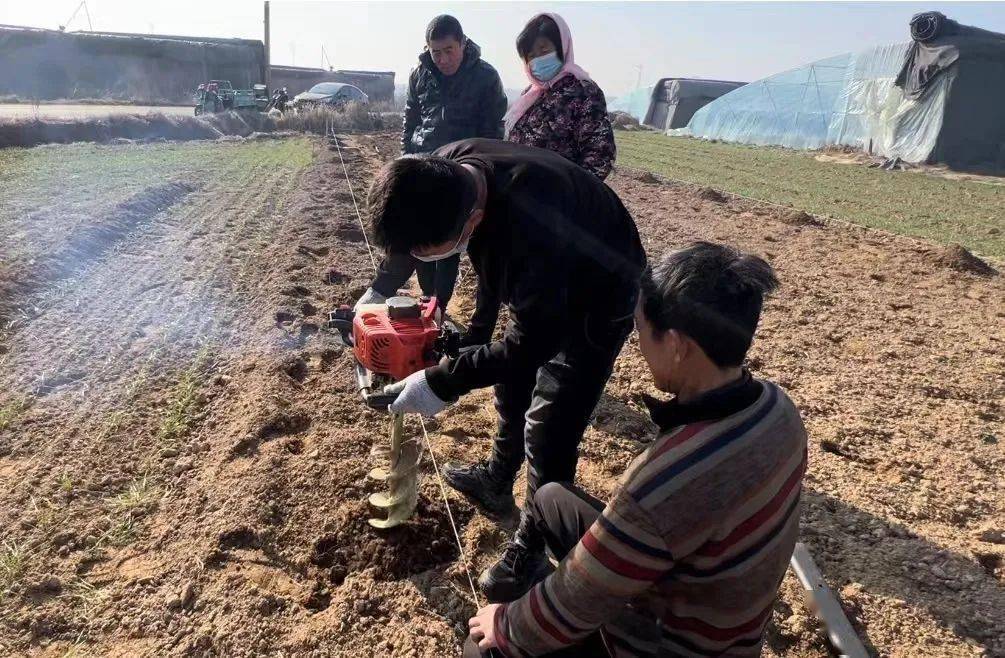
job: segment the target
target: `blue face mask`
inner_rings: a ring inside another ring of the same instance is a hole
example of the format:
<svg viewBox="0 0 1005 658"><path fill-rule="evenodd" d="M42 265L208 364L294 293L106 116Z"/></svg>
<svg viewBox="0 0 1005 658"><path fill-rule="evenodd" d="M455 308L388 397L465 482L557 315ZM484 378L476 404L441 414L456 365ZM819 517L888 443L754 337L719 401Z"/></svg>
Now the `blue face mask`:
<svg viewBox="0 0 1005 658"><path fill-rule="evenodd" d="M552 52L530 60L529 67L532 75L538 80L542 82L547 82L556 76L562 68L563 64L556 53Z"/></svg>

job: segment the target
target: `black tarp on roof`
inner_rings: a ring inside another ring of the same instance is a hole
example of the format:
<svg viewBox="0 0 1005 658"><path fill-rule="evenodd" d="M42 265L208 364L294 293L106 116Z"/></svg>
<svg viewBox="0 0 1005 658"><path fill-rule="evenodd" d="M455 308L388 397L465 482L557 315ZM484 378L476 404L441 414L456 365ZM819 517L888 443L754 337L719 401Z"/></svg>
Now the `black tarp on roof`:
<svg viewBox="0 0 1005 658"><path fill-rule="evenodd" d="M960 167L987 164L997 167L1005 166L1005 35L971 26L962 25L938 12L927 12L913 16L910 23L912 43L896 82L908 98L922 103L940 78L947 77L948 90L943 111L941 130L929 160Z"/></svg>

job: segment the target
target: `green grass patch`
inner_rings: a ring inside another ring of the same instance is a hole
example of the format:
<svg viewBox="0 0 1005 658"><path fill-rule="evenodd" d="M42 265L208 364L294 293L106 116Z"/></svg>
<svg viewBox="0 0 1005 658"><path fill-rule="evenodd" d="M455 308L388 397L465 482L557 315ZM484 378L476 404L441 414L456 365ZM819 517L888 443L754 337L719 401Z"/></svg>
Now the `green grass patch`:
<svg viewBox="0 0 1005 658"><path fill-rule="evenodd" d="M1005 178L1001 184L970 180L955 180L916 171L889 172L856 164L850 165L818 161L813 153L776 148L710 142L649 132L618 132L618 164L651 171L666 177L793 207L815 214L839 219L900 234L929 239L943 244L958 243L980 253L1000 260L1005 258Z"/></svg>
<svg viewBox="0 0 1005 658"><path fill-rule="evenodd" d="M17 584L26 571L28 562L28 552L24 545L11 541L5 541L0 547L0 598L4 591Z"/></svg>
<svg viewBox="0 0 1005 658"><path fill-rule="evenodd" d="M34 521L35 527L45 532L53 531L62 519L57 506L50 500L46 498L37 498L32 496L29 501L29 505L34 515Z"/></svg>
<svg viewBox="0 0 1005 658"><path fill-rule="evenodd" d="M24 397L19 397L9 401L0 407L0 431L4 430L16 422L21 415L30 408L31 404L30 398Z"/></svg>
<svg viewBox="0 0 1005 658"><path fill-rule="evenodd" d="M112 499L111 508L112 513L119 516L128 517L144 514L152 510L156 505L160 495L159 491L145 475L142 479L133 481L126 490Z"/></svg>
<svg viewBox="0 0 1005 658"><path fill-rule="evenodd" d="M59 598L71 604L74 617L79 623L86 625L92 623L99 610L107 604L111 597L108 591L99 587L79 577L67 584ZM85 655L78 653L67 653L66 655ZM82 644L77 650L83 650Z"/></svg>
<svg viewBox="0 0 1005 658"><path fill-rule="evenodd" d="M130 483L126 490L108 501L107 529L98 539L96 545L126 546L136 540L142 531L142 519L158 508L163 492L146 476L145 476Z"/></svg>
<svg viewBox="0 0 1005 658"><path fill-rule="evenodd" d="M105 543L111 546L121 547L132 543L138 538L140 533L139 522L131 516L127 516L114 521L111 527L99 540L98 544Z"/></svg>
<svg viewBox="0 0 1005 658"><path fill-rule="evenodd" d="M158 433L158 439L161 444L173 444L185 436L195 423L195 417L202 405L199 391L209 366L210 354L208 347L202 347L191 364L182 374L167 404L168 410L161 423Z"/></svg>

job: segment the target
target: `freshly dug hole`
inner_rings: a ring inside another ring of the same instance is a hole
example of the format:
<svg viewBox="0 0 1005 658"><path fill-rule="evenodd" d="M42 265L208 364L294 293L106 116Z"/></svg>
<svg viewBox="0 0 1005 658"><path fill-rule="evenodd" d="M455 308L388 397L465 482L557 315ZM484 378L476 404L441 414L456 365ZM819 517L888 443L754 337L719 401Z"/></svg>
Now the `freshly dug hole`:
<svg viewBox="0 0 1005 658"><path fill-rule="evenodd" d="M310 563L327 570L332 581L339 581L348 574L373 567L376 580L398 580L455 560L460 553L453 539L451 527L442 504L420 493L415 513L409 521L392 529L381 531L368 525L368 519L382 516L383 512L372 507L365 500L344 504L345 513L338 529L319 538L315 543ZM458 524L462 526L471 516L470 510L453 509Z"/></svg>

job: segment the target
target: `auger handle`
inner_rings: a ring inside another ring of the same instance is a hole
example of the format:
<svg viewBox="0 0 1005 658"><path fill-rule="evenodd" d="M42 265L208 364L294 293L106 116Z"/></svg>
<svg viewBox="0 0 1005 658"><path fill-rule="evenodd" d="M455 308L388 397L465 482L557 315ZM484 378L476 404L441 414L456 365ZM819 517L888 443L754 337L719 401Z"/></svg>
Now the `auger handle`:
<svg viewBox="0 0 1005 658"><path fill-rule="evenodd" d="M389 394L381 392L374 393L364 393L363 397L366 404L373 409L386 412L390 404L394 402L397 396L393 394Z"/></svg>

